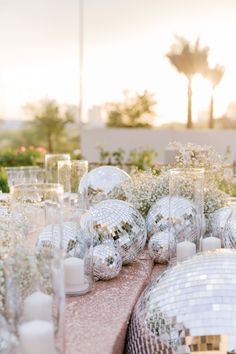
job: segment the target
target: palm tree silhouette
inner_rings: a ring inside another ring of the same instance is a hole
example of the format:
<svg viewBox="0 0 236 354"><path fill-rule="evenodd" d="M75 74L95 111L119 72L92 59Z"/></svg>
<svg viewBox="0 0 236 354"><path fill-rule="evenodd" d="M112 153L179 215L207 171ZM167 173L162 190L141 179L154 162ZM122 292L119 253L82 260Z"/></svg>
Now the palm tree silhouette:
<svg viewBox="0 0 236 354"><path fill-rule="evenodd" d="M212 88L210 102L209 112L209 116L208 127L211 129L215 128L214 127L214 92L216 88L222 79L224 75L225 69L223 66L217 65L213 68L214 69L208 68L205 74L205 77L210 81Z"/></svg>
<svg viewBox="0 0 236 354"><path fill-rule="evenodd" d="M170 61L173 66L181 73L184 74L187 79L188 83L188 108L187 123L186 128L190 129L193 127L192 118L192 80L195 74L199 73L202 74L207 71L208 63L208 57L209 47L200 48L200 40L198 37L192 45L187 39L182 37L176 36L177 41L172 47L170 51L166 56Z"/></svg>

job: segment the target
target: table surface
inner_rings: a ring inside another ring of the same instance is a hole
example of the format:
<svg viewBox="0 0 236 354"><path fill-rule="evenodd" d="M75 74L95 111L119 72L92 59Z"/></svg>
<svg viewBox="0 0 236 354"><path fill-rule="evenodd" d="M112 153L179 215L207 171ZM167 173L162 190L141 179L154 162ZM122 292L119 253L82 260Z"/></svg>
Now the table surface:
<svg viewBox="0 0 236 354"><path fill-rule="evenodd" d="M125 341L129 320L134 306L142 291L154 276L164 270L164 267L154 266L152 261L149 256L147 251L144 251L136 262L123 267L121 272L117 278L109 281L100 281L95 283L92 292L83 296L75 297L67 297L66 318L66 354L122 354L124 351Z"/></svg>

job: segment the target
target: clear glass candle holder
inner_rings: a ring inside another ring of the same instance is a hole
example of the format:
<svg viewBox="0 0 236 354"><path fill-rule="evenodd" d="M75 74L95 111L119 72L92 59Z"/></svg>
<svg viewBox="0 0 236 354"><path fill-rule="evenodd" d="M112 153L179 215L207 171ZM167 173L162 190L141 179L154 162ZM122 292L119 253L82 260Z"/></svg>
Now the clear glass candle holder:
<svg viewBox="0 0 236 354"><path fill-rule="evenodd" d="M70 193L71 191L71 161L69 160L61 160L63 161L58 161L58 183L62 185L63 185L64 191L66 193Z"/></svg>
<svg viewBox="0 0 236 354"><path fill-rule="evenodd" d="M204 169L192 168L170 169L169 192L169 252L170 260L182 261L190 257L200 250L201 241L204 230L203 200L204 182Z"/></svg>
<svg viewBox="0 0 236 354"><path fill-rule="evenodd" d="M65 291L67 295L76 296L85 294L91 291L93 286L93 246L92 225L92 221L87 210L79 209L76 206L73 211L72 207L70 214L67 214L67 218L64 222L63 228L64 230L64 251L65 257L64 262L65 284Z"/></svg>
<svg viewBox="0 0 236 354"><path fill-rule="evenodd" d="M21 354L40 354L44 353L55 354L64 354L64 312L65 300L63 254L63 186L56 184L29 184L13 186L11 190L11 208L13 220L12 231L15 242L14 255L9 258L8 285L8 312L12 327L19 340Z"/></svg>
<svg viewBox="0 0 236 354"><path fill-rule="evenodd" d="M87 173L88 173L88 161L86 160L72 160L71 163L71 192L74 193L78 193L80 181L83 176Z"/></svg>
<svg viewBox="0 0 236 354"><path fill-rule="evenodd" d="M58 183L58 161L64 161L62 160L70 161L70 155L68 154L46 154L45 157L45 163L46 177L46 181L49 183Z"/></svg>
<svg viewBox="0 0 236 354"><path fill-rule="evenodd" d="M14 185L33 183L44 183L45 181L45 170L36 166L23 166L21 167L10 167L6 168L7 177L8 181L8 184L10 188Z"/></svg>

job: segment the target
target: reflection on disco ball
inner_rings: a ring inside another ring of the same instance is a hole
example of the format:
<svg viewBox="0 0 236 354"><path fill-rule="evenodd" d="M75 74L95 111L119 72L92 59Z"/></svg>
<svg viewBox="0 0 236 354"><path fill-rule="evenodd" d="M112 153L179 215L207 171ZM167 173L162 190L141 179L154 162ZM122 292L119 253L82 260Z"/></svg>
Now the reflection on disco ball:
<svg viewBox="0 0 236 354"><path fill-rule="evenodd" d="M224 207L217 210L209 216L209 231L216 237L221 238L225 228L227 222L229 218L233 211L233 208L229 207Z"/></svg>
<svg viewBox="0 0 236 354"><path fill-rule="evenodd" d="M62 241L64 251L70 256L83 257L86 251L87 247L87 241L85 231L81 229L77 223L73 222L64 222L62 226L63 234L63 243ZM60 241L60 235L61 229L60 225L56 224L57 225L48 225L39 236L36 248L37 253L39 253L44 250L44 251L53 250L57 247L59 247Z"/></svg>
<svg viewBox="0 0 236 354"><path fill-rule="evenodd" d="M114 244L102 244L94 247L93 254L93 270L95 279L105 280L109 280L115 278L119 273L122 267L122 260L120 255L113 245Z"/></svg>
<svg viewBox="0 0 236 354"><path fill-rule="evenodd" d="M171 200L171 215L173 231L176 237L180 236L184 229L185 236L187 234L189 240L194 241L197 239L198 233L198 226L196 222L197 218L197 210L192 202L182 197L172 197ZM168 230L169 224L169 209L170 197L167 196L160 199L153 205L149 211L146 220L147 230L149 238L155 233Z"/></svg>
<svg viewBox="0 0 236 354"><path fill-rule="evenodd" d="M83 176L80 182L79 188L79 192L83 195L87 189L88 193L89 201L92 203L98 202L107 199L108 194L117 186L126 180L130 179L130 176L124 171L117 167L109 166L102 166L92 170L88 173Z"/></svg>
<svg viewBox="0 0 236 354"><path fill-rule="evenodd" d="M81 221L81 225L86 222L86 218L88 217L92 219L92 224L94 235L94 245L106 242L108 240L112 240L116 248L121 255L123 264L127 264L135 260L144 247L146 242L146 227L144 219L138 211L130 204L126 202L118 200L105 200L93 206L90 210L90 215L87 214Z"/></svg>
<svg viewBox="0 0 236 354"><path fill-rule="evenodd" d="M154 353L165 354L174 354L178 353L185 354L195 352L210 353L212 349L216 353L235 353L236 343L236 299L235 295L236 289L236 250L220 250L199 254L171 268L152 282L144 292L136 305L129 328L127 349L126 354L135 354L139 353L146 354Z"/></svg>
<svg viewBox="0 0 236 354"><path fill-rule="evenodd" d="M174 235L170 231L170 233L166 230L167 231L159 232L157 233L152 236L149 241L148 246L149 253L151 257L154 261L155 263L164 264L168 262L169 258L169 247L173 244L174 240Z"/></svg>

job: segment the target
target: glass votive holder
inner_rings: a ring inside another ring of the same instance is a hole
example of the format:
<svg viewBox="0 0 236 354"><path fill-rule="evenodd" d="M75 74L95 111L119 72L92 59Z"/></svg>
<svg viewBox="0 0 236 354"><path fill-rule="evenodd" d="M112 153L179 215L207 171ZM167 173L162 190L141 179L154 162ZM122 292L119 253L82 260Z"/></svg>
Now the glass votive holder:
<svg viewBox="0 0 236 354"><path fill-rule="evenodd" d="M75 208L74 212L68 220L64 222L63 228L64 230L64 240L63 238L65 255L64 263L65 285L65 291L67 295L76 296L85 294L91 291L93 286L93 240L91 223L88 211Z"/></svg>
<svg viewBox="0 0 236 354"><path fill-rule="evenodd" d="M6 168L7 177L8 181L8 185L10 188L14 185L30 183L44 183L45 181L45 170L36 166L22 166L20 167L10 167Z"/></svg>
<svg viewBox="0 0 236 354"><path fill-rule="evenodd" d="M64 285L63 244L63 187L58 184L26 184L11 187L11 194L12 231L15 240L14 255L10 259L11 263L9 292L14 301L9 301L16 335L18 335L22 354L40 354L45 353L64 354L64 302L65 298Z"/></svg>
<svg viewBox="0 0 236 354"><path fill-rule="evenodd" d="M64 161L62 160L70 161L70 155L68 154L46 154L45 157L45 163L46 177L46 181L49 183L58 183L58 161Z"/></svg>
<svg viewBox="0 0 236 354"><path fill-rule="evenodd" d="M204 169L192 168L179 168L170 170L169 191L169 251L170 261L182 261L194 255L199 250L204 229L203 202L204 178Z"/></svg>

